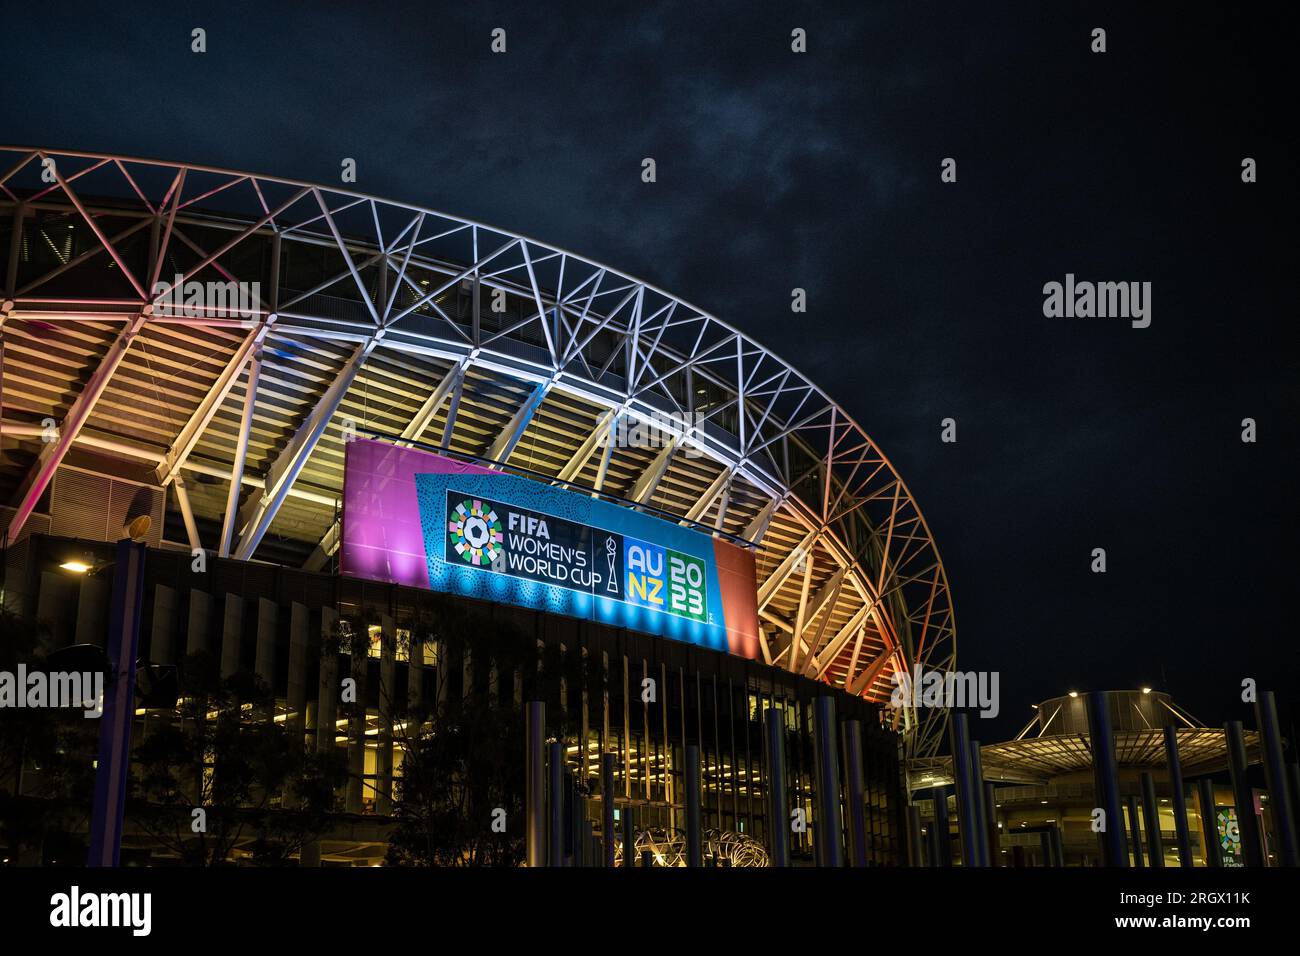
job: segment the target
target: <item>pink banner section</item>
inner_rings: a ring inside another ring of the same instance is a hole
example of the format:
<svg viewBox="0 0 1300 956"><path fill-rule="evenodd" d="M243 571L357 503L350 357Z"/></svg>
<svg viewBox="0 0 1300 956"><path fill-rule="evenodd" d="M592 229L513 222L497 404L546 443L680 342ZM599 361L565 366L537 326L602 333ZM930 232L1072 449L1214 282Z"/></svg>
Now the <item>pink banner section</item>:
<svg viewBox="0 0 1300 956"><path fill-rule="evenodd" d="M371 439L357 439L348 443L345 452L344 502L340 549L340 572L350 576L425 588L429 587L428 568L416 495L415 474L493 474L490 469Z"/></svg>

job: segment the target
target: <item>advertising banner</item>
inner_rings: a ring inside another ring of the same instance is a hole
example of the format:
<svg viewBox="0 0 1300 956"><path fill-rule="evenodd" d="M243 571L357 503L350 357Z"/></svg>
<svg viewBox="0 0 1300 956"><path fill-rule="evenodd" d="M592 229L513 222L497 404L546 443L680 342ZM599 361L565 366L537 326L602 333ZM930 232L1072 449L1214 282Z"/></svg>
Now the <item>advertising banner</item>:
<svg viewBox="0 0 1300 956"><path fill-rule="evenodd" d="M753 555L746 549L703 532L620 505L525 478L378 441L360 439L347 444L340 561L341 573L521 606L647 632L751 658L757 657L757 613Z"/></svg>

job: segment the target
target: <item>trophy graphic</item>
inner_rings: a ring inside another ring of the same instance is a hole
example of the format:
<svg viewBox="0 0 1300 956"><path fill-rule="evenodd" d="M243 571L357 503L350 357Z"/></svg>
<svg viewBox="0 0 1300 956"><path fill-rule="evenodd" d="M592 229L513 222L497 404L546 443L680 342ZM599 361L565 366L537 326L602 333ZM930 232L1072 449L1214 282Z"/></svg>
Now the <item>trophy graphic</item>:
<svg viewBox="0 0 1300 956"><path fill-rule="evenodd" d="M618 593L618 587L615 580L615 566L617 549L617 545L613 535L608 535L606 541L606 555L609 569L606 587L607 591L614 593Z"/></svg>

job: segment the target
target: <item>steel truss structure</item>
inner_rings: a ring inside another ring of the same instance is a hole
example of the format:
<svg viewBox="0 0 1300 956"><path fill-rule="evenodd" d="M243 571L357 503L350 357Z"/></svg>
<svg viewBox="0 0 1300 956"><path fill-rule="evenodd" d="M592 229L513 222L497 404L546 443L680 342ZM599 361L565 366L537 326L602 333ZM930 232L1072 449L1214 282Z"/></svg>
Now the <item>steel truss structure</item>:
<svg viewBox="0 0 1300 956"><path fill-rule="evenodd" d="M923 514L895 468L854 420L806 377L737 329L652 285L573 253L485 224L361 193L256 174L110 155L0 147L0 254L6 267L0 345L5 485L13 505L2 533L15 540L61 466L108 470L169 490L190 547L323 568L337 546L343 443L353 430L371 431L571 482L743 538L756 548L764 661L873 699L887 701L896 669L951 669L955 653L955 616L944 566ZM910 756L933 756L941 744L946 711L895 711ZM164 307L194 282L250 291L246 310L209 298L192 314ZM610 438L637 424L653 426L652 448Z"/></svg>

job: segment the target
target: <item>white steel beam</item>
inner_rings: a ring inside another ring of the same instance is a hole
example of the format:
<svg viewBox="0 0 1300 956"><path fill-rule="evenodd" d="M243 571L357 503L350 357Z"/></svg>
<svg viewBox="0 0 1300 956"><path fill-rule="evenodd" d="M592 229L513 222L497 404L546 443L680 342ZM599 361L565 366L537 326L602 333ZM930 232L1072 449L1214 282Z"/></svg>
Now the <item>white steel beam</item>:
<svg viewBox="0 0 1300 956"><path fill-rule="evenodd" d="M125 357L133 341L146 322L143 314L137 314L129 319L113 341L68 411L58 430L54 441L46 442L18 488L15 498L15 512L2 538L0 544L15 541L44 491L106 389L112 376Z"/></svg>
<svg viewBox="0 0 1300 956"><path fill-rule="evenodd" d="M859 695L875 681L884 667L897 653L897 648L888 648L869 665L856 677L851 677L846 688L851 695Z"/></svg>
<svg viewBox="0 0 1300 956"><path fill-rule="evenodd" d="M783 584L798 564L800 559L806 552L810 551L817 534L816 530L812 530L791 550L777 567L768 577L759 588L757 597L759 611L763 610Z"/></svg>
<svg viewBox="0 0 1300 956"><path fill-rule="evenodd" d="M426 399L408 425L403 430L400 437L407 444L418 441L454 388L458 390L470 360L466 358L451 367L435 389Z"/></svg>
<svg viewBox="0 0 1300 956"><path fill-rule="evenodd" d="M558 482L572 482L581 473L596 450L613 441L613 425L618 416L618 409L609 409L598 421L594 430L590 432L556 477Z"/></svg>
<svg viewBox="0 0 1300 956"><path fill-rule="evenodd" d="M239 500L253 420L262 363L262 354L260 348L252 356L248 364L240 426L233 458L228 494L218 548L218 557L229 557L234 527L239 508Z"/></svg>
<svg viewBox="0 0 1300 956"><path fill-rule="evenodd" d="M684 523L690 523L699 522L714 504L725 492L730 483L732 473L730 469L724 469L707 488L704 493L692 506L684 517Z"/></svg>
<svg viewBox="0 0 1300 956"><path fill-rule="evenodd" d="M489 448L485 457L491 462L497 465L503 465L517 445L553 383L553 379L549 379L537 384L524 403L515 413Z"/></svg>
<svg viewBox="0 0 1300 956"><path fill-rule="evenodd" d="M773 517L781 502L781 498L773 498L755 517L747 527L742 536L748 541L756 545L760 544L767 531Z"/></svg>
<svg viewBox="0 0 1300 956"><path fill-rule="evenodd" d="M190 417L165 455L163 460L155 469L155 480L164 487L176 477L206 429L226 398L253 351L260 346L268 330L268 326L261 325L247 333L214 383Z"/></svg>
<svg viewBox="0 0 1300 956"><path fill-rule="evenodd" d="M184 524L191 549L196 550L202 550L201 541L183 478L177 475L171 484Z"/></svg>
<svg viewBox="0 0 1300 956"><path fill-rule="evenodd" d="M239 560L249 560L271 524L286 495L332 418L377 340L372 338L355 346L351 355L318 403L268 470L263 494L250 497L240 515L241 538L234 555Z"/></svg>
<svg viewBox="0 0 1300 956"><path fill-rule="evenodd" d="M664 445L656 457L638 479L627 498L638 504L649 504L671 462L672 457L680 439L674 435Z"/></svg>

